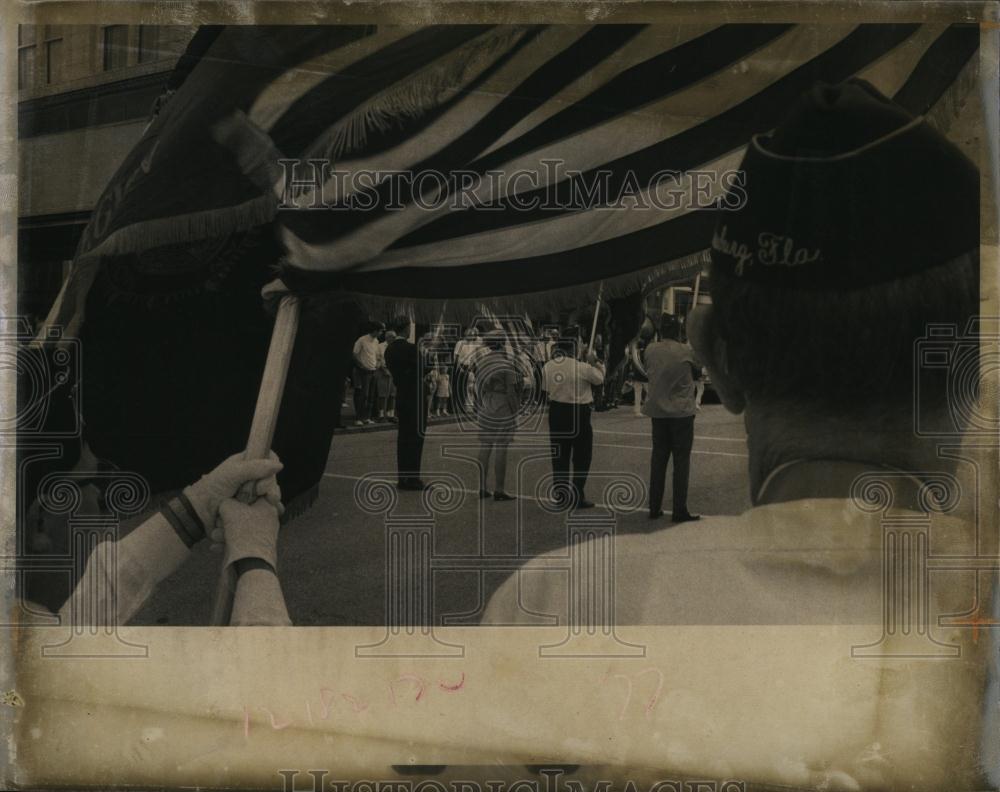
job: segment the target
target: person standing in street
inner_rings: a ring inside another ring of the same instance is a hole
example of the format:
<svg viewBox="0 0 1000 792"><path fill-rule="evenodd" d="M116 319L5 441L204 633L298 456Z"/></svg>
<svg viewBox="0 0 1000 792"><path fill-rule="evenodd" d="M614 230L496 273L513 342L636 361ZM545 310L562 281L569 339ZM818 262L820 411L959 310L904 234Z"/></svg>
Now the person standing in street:
<svg viewBox="0 0 1000 792"><path fill-rule="evenodd" d="M454 349L455 373L453 380L453 406L456 414L469 411L474 407L468 395L470 391L469 382L469 377L475 356L481 351L481 344L478 335L478 331L473 327L469 327L466 331L464 337L457 342Z"/></svg>
<svg viewBox="0 0 1000 792"><path fill-rule="evenodd" d="M540 409L545 403L545 397L543 372L544 366L548 359L548 335L546 329L540 329L535 342L531 345L529 353L533 364L533 401Z"/></svg>
<svg viewBox="0 0 1000 792"><path fill-rule="evenodd" d="M485 351L475 359L475 371L477 419L479 427L480 450L478 455L479 467L479 498L493 497L495 501L509 501L515 498L506 492L506 475L508 451L516 428L516 417L520 410L523 378L507 349L507 339L504 330L498 329L488 332L483 340ZM492 493L486 488L490 456L494 456L494 477L495 487Z"/></svg>
<svg viewBox="0 0 1000 792"><path fill-rule="evenodd" d="M553 452L552 463L556 503L561 508L588 509L595 505L585 498L585 487L593 455L593 433L591 425L591 410L593 402L593 387L603 385L605 370L592 350L588 350L586 362L576 358L579 341L578 334L571 331L559 340L552 357L543 368L543 386L549 399L549 429Z"/></svg>
<svg viewBox="0 0 1000 792"><path fill-rule="evenodd" d="M392 377L397 393L396 415L398 420L397 452L398 488L402 490L424 490L425 485L421 478L421 461L427 418L427 400L424 390L424 380L419 351L416 345L409 341L411 323L408 317L400 316L392 324L392 329L398 336L387 345L384 354L385 363Z"/></svg>
<svg viewBox="0 0 1000 792"><path fill-rule="evenodd" d="M378 324L371 323L367 333L359 337L356 341L353 348L354 368L354 389L355 427L375 422L371 419L371 410L373 398L373 388L375 373L379 365L380 345L378 336L381 328Z"/></svg>
<svg viewBox="0 0 1000 792"><path fill-rule="evenodd" d="M397 336L390 330L385 333L384 340L379 344L378 365L375 375L376 420L381 421L395 422L394 412L395 406L395 390L392 377L385 364L384 354L387 347Z"/></svg>
<svg viewBox="0 0 1000 792"><path fill-rule="evenodd" d="M437 370L438 374L434 396L434 410L436 416L443 417L449 415L449 406L451 397L450 378L447 367L442 364L437 364Z"/></svg>
<svg viewBox="0 0 1000 792"><path fill-rule="evenodd" d="M696 403L696 381L701 375L701 365L690 346L681 341L681 326L678 318L670 314L663 314L660 324L660 340L647 345L644 357L649 383L648 397L641 410L652 421L652 447L649 488L649 518L654 519L661 517L666 475L669 460L673 455L672 501L672 521L676 523L698 520L700 516L691 514L686 507L690 472L690 458L693 444Z"/></svg>

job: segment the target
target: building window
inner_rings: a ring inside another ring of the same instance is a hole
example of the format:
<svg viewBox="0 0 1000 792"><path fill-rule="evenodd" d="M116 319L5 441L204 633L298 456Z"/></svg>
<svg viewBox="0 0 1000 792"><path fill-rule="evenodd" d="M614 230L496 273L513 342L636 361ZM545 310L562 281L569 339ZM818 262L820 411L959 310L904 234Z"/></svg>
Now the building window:
<svg viewBox="0 0 1000 792"><path fill-rule="evenodd" d="M139 28L139 38L138 63L145 63L155 61L160 59L159 45L159 26L141 25Z"/></svg>
<svg viewBox="0 0 1000 792"><path fill-rule="evenodd" d="M103 69L106 71L120 68L127 65L127 25L113 25L103 28Z"/></svg>
<svg viewBox="0 0 1000 792"><path fill-rule="evenodd" d="M45 50L46 62L45 60L46 83L51 84L63 82L63 40L56 26L49 26L46 31Z"/></svg>
<svg viewBox="0 0 1000 792"><path fill-rule="evenodd" d="M36 65L36 37L34 25L18 25L18 89L23 90L33 87L35 83Z"/></svg>

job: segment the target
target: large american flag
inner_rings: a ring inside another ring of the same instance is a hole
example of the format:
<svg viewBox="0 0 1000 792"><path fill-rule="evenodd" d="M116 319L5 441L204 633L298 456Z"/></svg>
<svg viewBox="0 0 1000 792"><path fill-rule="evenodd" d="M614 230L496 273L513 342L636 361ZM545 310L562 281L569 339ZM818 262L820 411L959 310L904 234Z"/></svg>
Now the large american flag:
<svg viewBox="0 0 1000 792"><path fill-rule="evenodd" d="M774 127L797 97L816 82L862 77L915 113L928 115L945 128L971 105L964 100L975 87L979 33L975 26L920 24L708 24L700 25L447 25L424 27L231 27L223 29L146 131L104 193L81 243L72 275L52 317L71 326L79 320L84 297L104 258L220 239L265 226L281 242L281 274L295 290L340 289L438 312L442 306L486 300L511 308L528 308L533 300L580 301L605 283L605 295L632 291L653 280L699 272L712 234L713 212L703 208L722 196L728 183L712 176L737 168L749 137ZM290 172L281 160L326 162L332 170L322 195L340 206L314 209L318 190L286 183L289 173L305 180L308 166ZM400 192L398 178L337 182L344 174L429 173L463 177L452 184L428 177ZM679 194L699 199L672 201Z"/></svg>

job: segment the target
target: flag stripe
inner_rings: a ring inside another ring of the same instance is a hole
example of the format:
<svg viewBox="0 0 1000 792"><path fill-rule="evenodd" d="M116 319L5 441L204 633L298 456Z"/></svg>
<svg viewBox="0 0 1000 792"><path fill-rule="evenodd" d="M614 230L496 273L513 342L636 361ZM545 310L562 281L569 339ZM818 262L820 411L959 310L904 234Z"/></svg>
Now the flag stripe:
<svg viewBox="0 0 1000 792"><path fill-rule="evenodd" d="M940 35L911 73L908 80L894 96L894 100L916 115L926 114L952 84L959 73L979 47L979 28L974 25L952 25Z"/></svg>
<svg viewBox="0 0 1000 792"><path fill-rule="evenodd" d="M540 97L547 97L557 93L584 72L619 50L642 29L638 26L602 26L587 30L518 83L516 87L508 85L493 106L471 114L477 120L469 129L452 128L453 137L416 161L407 163L408 169L417 173L431 171L446 173L465 166L501 135L537 107ZM364 192L376 210L351 213L340 218L334 232L339 237L360 226L376 221L384 212L394 185L387 182ZM329 239L331 227L311 221L308 216L300 223L294 217L287 222L303 240L311 243ZM551 45L551 38L533 41L533 50L541 50L543 46ZM436 185L429 180L419 192L424 195ZM466 104L472 104L471 100L482 101L485 97L465 95ZM386 163L382 162L372 166L386 170ZM485 91L487 100L494 98Z"/></svg>
<svg viewBox="0 0 1000 792"><path fill-rule="evenodd" d="M400 80L447 54L454 49L492 30L491 25L455 25L423 28L368 55L333 74L297 99L273 126L271 136L277 148L289 156L299 156L334 123L342 118L387 85Z"/></svg>
<svg viewBox="0 0 1000 792"><path fill-rule="evenodd" d="M581 73L558 93L536 107L523 119L483 152L483 157L526 134L558 113L575 104L625 71L666 51L705 34L716 27L712 25L668 27L648 24L624 47L615 52L613 57L605 58L587 71Z"/></svg>
<svg viewBox="0 0 1000 792"><path fill-rule="evenodd" d="M308 92L326 80L331 73L336 73L349 64L409 34L410 30L405 28L377 29L373 26L355 28L355 39L326 50L279 75L262 90L247 114L250 120L265 131L270 131L276 122L289 110L291 106Z"/></svg>
<svg viewBox="0 0 1000 792"><path fill-rule="evenodd" d="M747 57L793 27L789 25L759 25L747 30L744 26L726 25L632 67L586 97L554 116L525 135L470 165L474 169L484 171L547 145L563 141L597 125L640 109L644 105L662 98L689 86L735 62Z"/></svg>
<svg viewBox="0 0 1000 792"><path fill-rule="evenodd" d="M519 49L516 58L506 58L474 85L474 90L467 90L448 104L444 112L434 113L431 122L415 133L404 137L394 147L384 150L376 143L374 153L366 146L364 158L346 157L337 163L336 172L389 172L413 169L414 164L428 159L428 151L437 152L437 157L442 160L440 150L478 125L504 100L512 87L534 72L550 58L552 51L561 51L577 42L586 32L586 28L563 26L549 26L525 42ZM323 185L325 197L332 202L359 191L356 185L340 185L335 175ZM310 206L321 197L314 191L306 191L296 198L297 205ZM401 129L395 134L404 135Z"/></svg>
<svg viewBox="0 0 1000 792"><path fill-rule="evenodd" d="M739 72L749 72L747 78L730 80L729 70L695 83L688 90L674 92L659 103L644 108L642 113L624 115L612 122L583 132L574 138L572 146L556 145L504 164L500 170L508 174L530 171L540 173L540 183L547 183L545 159L562 160L566 167L584 171L605 165L610 141L614 141L614 151L620 154L634 152L691 128L706 117L720 113L753 96L780 76L782 68L790 70L805 57L812 57L844 38L851 29L848 25L842 29L825 27L819 31L800 29L781 36L764 49L755 51L754 60L738 62ZM350 226L355 235L347 236L339 223L334 229L319 218L307 216L295 221L294 230L307 245L327 245L333 236L333 246L326 250L297 245L298 252L310 254L296 257L297 263L303 267L323 268L325 260L357 261L359 250L374 250L375 243L358 238L360 234L382 240L399 238L447 213L448 207L443 204L437 212L411 204L384 217L366 211L357 214L375 216L375 222L361 231L355 231L365 223L357 221ZM491 191L492 182L487 180L470 193L477 203L493 204L497 197ZM753 63L757 58L779 66L765 69ZM450 240L458 236L448 234L445 239ZM551 222L557 213L548 213ZM529 188L520 193L531 194Z"/></svg>
<svg viewBox="0 0 1000 792"><path fill-rule="evenodd" d="M377 272L363 267L357 272L334 277L343 287L384 294L394 293L387 279L405 279L407 289L394 292L416 298L455 299L462 290L473 289L477 281L487 283L496 277L505 280L511 293L526 293L546 288L539 280L539 272L562 261L564 282L568 286L621 275L608 261L627 261L626 272L663 263L664 257L679 258L703 250L715 220L709 212L693 212L630 233L617 235L597 243L578 245L560 252L548 250L549 245L541 246L537 255L501 260L476 260L474 252L458 250L453 261L461 260L467 253L466 266L426 266L409 270L420 277L406 277L407 269L400 267L385 269L386 262L379 260ZM925 28L916 36L906 36L894 55L899 62L889 69L883 57L880 63L871 63L862 73L883 70L887 76L880 87L891 95L907 91L925 107L941 96L941 87L951 85L974 51L967 34L959 35L953 28L938 34L937 29ZM916 69L942 76L917 93L907 74ZM527 226L520 227L524 239L539 238L543 226L549 243L553 221L541 220L537 229ZM495 248L499 240L483 234L482 249ZM421 259L429 262L434 257L425 251ZM397 251L403 261L407 250ZM452 238L450 245L455 246L458 240ZM522 247L532 247L522 240Z"/></svg>
<svg viewBox="0 0 1000 792"><path fill-rule="evenodd" d="M627 143L635 136L634 131L593 127L616 117L630 125L635 117L630 111L654 98L662 99L702 80L710 70L716 70L756 51L764 44L777 38L791 26L755 26L743 47L733 47L734 30L730 27L722 28L678 45L669 79L651 80L651 73L666 69L663 60L656 60L655 69L648 60L636 66L641 74L619 72L612 80L619 83L612 93L624 97L615 107L608 104L609 92L602 92L599 105L591 102L576 103L572 117L566 117L556 126L548 125L541 135L528 135L538 142L545 140L552 145L552 134L574 137L574 152L578 154L605 149L609 138ZM612 47L594 45L595 37L620 48L636 31L610 26L595 29L565 50L552 58L521 84L506 89L504 99L469 130L430 157L406 165L413 172L435 171L446 173L458 168L482 173L491 168L501 166L509 172L522 170L526 164L516 161L503 162L504 156L525 151L534 146L516 142L478 161L474 158L495 140L497 135L519 121L536 106L594 66ZM308 244L321 244L381 218L384 212L379 209L390 203L390 192L396 185L387 183L369 191L369 204L377 209L339 217L337 224L327 224L310 217L292 218L288 222L298 236ZM407 222L394 210L394 216L385 221L394 228ZM427 223L432 219L425 211L417 208L417 224ZM659 119L666 114L661 108L647 108L649 116ZM699 60L698 52L721 52L721 57ZM393 170L387 163L368 162L369 168ZM534 156L528 164L533 165L545 154ZM605 156L597 154L596 163L603 163ZM429 179L425 184L432 189L437 183ZM633 94L626 98L625 88L630 86ZM678 117L677 122L688 123L685 119ZM571 121L579 126L566 126Z"/></svg>
<svg viewBox="0 0 1000 792"><path fill-rule="evenodd" d="M695 187L688 173L681 181L671 180L656 185L655 196L650 197L651 190L642 190L638 196L645 208L626 212L599 207L545 219L545 234L526 234L523 226L452 238L439 242L387 251L362 268L367 271L407 266L464 266L470 262L495 261L510 257L509 252L530 245L539 256L555 251L560 246L567 248L628 232L661 221L667 212L679 214L686 210L656 208L670 205L670 192L693 196ZM863 76L876 79L876 87L889 95L896 93L910 71L940 35L941 27L929 27L920 31L875 66L862 72ZM712 174L722 174L737 167L745 147L741 147L717 160L699 164L698 170ZM716 180L707 184L713 203L724 185Z"/></svg>
<svg viewBox="0 0 1000 792"><path fill-rule="evenodd" d="M618 237L677 218L690 211L702 211L723 196L728 185L722 178L703 179L686 172L677 178L667 178L630 196L623 196L618 207L601 206L578 212L564 213L538 221L534 231L531 225L500 229L478 234L466 235L424 245L391 249L358 268L363 272L420 267L441 269L472 266L519 257L523 255L543 256ZM737 170L742 159L744 146L716 160L701 165L698 173L721 174ZM699 188L703 191L698 203L703 209L693 208L690 202Z"/></svg>
<svg viewBox="0 0 1000 792"><path fill-rule="evenodd" d="M845 79L875 59L889 52L916 32L918 25L863 25L830 48L739 104L681 133L629 155L610 160L604 166L611 174L608 184L609 195L618 195L626 174L633 173L642 185L646 183L660 170L686 171L744 144L752 134L770 129L798 96L819 78L833 83ZM516 206L509 200L495 201L496 211L455 211L396 241L391 247L398 248L537 221L544 216L552 217L565 210L523 210L524 201L536 198L546 206L572 205L573 192L599 176L596 168L579 176L519 196Z"/></svg>
<svg viewBox="0 0 1000 792"><path fill-rule="evenodd" d="M710 212L690 212L678 218L608 240L539 257L535 256L489 263L475 263L465 267L430 267L347 273L306 272L289 267L285 274L291 287L306 291L340 288L365 293L425 299L487 298L496 294L495 283L503 283L504 295L524 294L601 281L649 268L675 258L679 259L704 250L714 227L714 214ZM553 279L551 266L560 275Z"/></svg>

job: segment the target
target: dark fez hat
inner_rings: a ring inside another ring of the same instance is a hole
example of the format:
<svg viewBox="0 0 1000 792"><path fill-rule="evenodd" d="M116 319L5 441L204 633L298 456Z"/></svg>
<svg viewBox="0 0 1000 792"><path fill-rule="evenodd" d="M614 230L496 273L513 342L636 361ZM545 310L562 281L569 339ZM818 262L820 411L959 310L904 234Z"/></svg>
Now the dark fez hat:
<svg viewBox="0 0 1000 792"><path fill-rule="evenodd" d="M862 80L854 79L838 85L817 84L801 98L782 124L769 135L756 135L750 142L741 167L745 175L744 196L730 192L727 201L736 211L719 210L712 244L713 268L761 284L801 289L840 290L887 282L949 261L979 247L979 178L976 166L922 117L915 117Z"/></svg>

